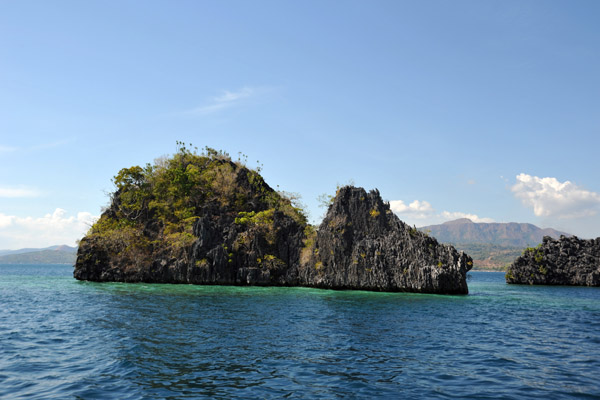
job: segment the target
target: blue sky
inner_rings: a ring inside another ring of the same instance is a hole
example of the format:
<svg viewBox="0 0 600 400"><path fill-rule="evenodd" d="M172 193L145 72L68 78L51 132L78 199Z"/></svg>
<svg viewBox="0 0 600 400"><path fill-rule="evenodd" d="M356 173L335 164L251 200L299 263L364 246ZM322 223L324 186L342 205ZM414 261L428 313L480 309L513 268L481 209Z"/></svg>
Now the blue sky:
<svg viewBox="0 0 600 400"><path fill-rule="evenodd" d="M123 167L142 165L175 151L177 140L224 150L234 156L243 151L252 167L259 160L270 186L300 194L314 222L323 215L316 197L335 191L336 185L350 182L368 189L377 188L404 221L420 226L468 216L476 221L523 222L560 229L585 237L600 237L600 186L597 155L600 145L600 2L594 1L221 1L22 1L0 1L0 249L44 246L62 243L73 245L108 202L112 177Z"/></svg>

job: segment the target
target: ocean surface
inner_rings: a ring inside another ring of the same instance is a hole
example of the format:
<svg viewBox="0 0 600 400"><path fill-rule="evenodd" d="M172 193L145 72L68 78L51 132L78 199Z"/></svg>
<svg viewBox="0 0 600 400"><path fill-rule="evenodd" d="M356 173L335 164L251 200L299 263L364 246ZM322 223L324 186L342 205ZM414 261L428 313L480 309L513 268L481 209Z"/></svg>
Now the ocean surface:
<svg viewBox="0 0 600 400"><path fill-rule="evenodd" d="M70 265L0 265L0 399L171 399L200 398L221 399L284 398L497 399L600 399L600 288L570 287L541 287L505 285L502 273L470 272L468 297L287 288L223 287L179 285L95 283L74 281Z"/></svg>

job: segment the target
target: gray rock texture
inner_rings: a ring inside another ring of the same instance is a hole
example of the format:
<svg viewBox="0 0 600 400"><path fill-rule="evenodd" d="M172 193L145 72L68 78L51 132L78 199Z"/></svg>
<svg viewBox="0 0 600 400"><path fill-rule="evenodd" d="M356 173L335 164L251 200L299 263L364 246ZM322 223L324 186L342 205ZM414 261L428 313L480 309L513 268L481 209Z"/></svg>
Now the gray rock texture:
<svg viewBox="0 0 600 400"><path fill-rule="evenodd" d="M264 183L258 192L247 181L247 171L233 169L239 188L244 188L246 202L243 210L217 202L207 203L198 208L193 226L192 242L178 248L166 241L165 229L149 212L137 213L134 230L110 229L103 233L101 224L80 242L74 274L75 279L95 281L141 282L240 285L302 286L335 289L358 289L376 291L398 291L449 294L467 294L466 272L473 266L471 258L448 245L441 245L433 238L403 223L382 200L378 191L366 192L363 188L345 187L339 189L320 227L316 230L294 214L282 211L263 201L275 192ZM110 206L103 214L103 223L112 226L120 221L120 195L117 191Z"/></svg>
<svg viewBox="0 0 600 400"><path fill-rule="evenodd" d="M377 291L396 291L453 294L468 294L466 275L472 265L472 259L464 253L457 252L452 246L439 244L435 238L431 237L404 223L390 210L389 204L382 201L378 191L367 192L363 189L347 186L339 190L318 230L309 254L304 251L299 278L303 285L325 288L342 289L361 289Z"/></svg>
<svg viewBox="0 0 600 400"><path fill-rule="evenodd" d="M184 149L171 159L145 169L134 167L122 170L114 179L118 189L111 197L111 204L80 243L74 273L76 279L98 281L145 282L238 285L279 285L294 284L307 221L302 213L291 204L291 200L273 190L258 173L214 151L207 155L200 156Z"/></svg>
<svg viewBox="0 0 600 400"><path fill-rule="evenodd" d="M558 285L600 286L600 238L588 240L583 240L576 237L568 237L562 236L557 240L546 236L538 247L526 249L522 256L518 257L509 267L506 274L506 282L510 284Z"/></svg>
<svg viewBox="0 0 600 400"><path fill-rule="evenodd" d="M105 242L93 236L83 238L80 243L73 277L81 280L104 281L205 284L228 285L297 285L298 264L303 243L305 225L277 209L266 209L265 205L257 201L257 210L253 212L255 218L240 219L240 213L216 204L210 204L200 209L193 226L193 234L195 238L191 244L174 251L171 245L159 239L164 236L161 225L150 219L146 223L145 235L151 240L160 242L138 252L124 251L108 247Z"/></svg>

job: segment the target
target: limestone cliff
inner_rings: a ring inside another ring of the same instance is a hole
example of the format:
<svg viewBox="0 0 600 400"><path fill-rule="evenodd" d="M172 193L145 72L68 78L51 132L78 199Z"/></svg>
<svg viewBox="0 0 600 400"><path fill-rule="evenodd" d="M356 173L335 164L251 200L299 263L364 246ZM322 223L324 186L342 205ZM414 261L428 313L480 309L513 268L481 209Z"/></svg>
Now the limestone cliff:
<svg viewBox="0 0 600 400"><path fill-rule="evenodd" d="M471 267L473 261L467 256L406 225L397 218L375 190L369 193L360 188L344 187L339 190L318 230L308 224L301 210L288 198L269 187L258 173L231 159L225 154L210 149L199 155L182 147L175 156L144 167L132 167L121 170L114 179L117 189L111 198L111 203L80 243L74 273L75 279L96 281L149 282L236 285L270 285L455 294L467 294L466 273Z"/></svg>
<svg viewBox="0 0 600 400"><path fill-rule="evenodd" d="M327 288L362 289L381 291L398 291L453 294L468 294L466 275L472 264L471 258L464 254L456 251L452 246L439 244L437 240L402 222L390 209L389 204L383 202L377 190L367 193L363 188L343 187L338 192L314 238L310 254L305 250L300 276L300 280L304 285Z"/></svg>
<svg viewBox="0 0 600 400"><path fill-rule="evenodd" d="M229 284L284 285L297 283L294 273L297 269L307 223L303 214L291 201L268 186L257 172L247 168L239 162L234 162L225 154L210 149L200 156L183 147L174 157L145 168L135 167L121 170L114 180L117 187L109 207L80 243L74 274L77 279L99 281L186 283L199 284Z"/></svg>
<svg viewBox="0 0 600 400"><path fill-rule="evenodd" d="M576 237L568 237L562 236L557 240L546 236L538 247L526 249L522 256L518 257L509 267L506 274L506 283L513 284L560 285L600 286L600 238L588 240L583 240Z"/></svg>

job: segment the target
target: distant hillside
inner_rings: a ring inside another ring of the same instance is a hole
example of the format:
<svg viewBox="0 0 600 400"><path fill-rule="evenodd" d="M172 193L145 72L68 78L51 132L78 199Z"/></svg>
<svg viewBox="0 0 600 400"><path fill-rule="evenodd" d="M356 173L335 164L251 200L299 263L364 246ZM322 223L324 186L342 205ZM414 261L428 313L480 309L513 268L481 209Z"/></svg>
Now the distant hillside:
<svg viewBox="0 0 600 400"><path fill-rule="evenodd" d="M59 246L52 246L47 248L39 249L32 248L15 250L4 250L0 251L0 264L74 264L75 262L77 248L64 245Z"/></svg>
<svg viewBox="0 0 600 400"><path fill-rule="evenodd" d="M419 229L430 234L443 243L453 244L457 249L463 251L473 258L474 269L503 270L519 256L526 247L531 247L541 243L544 236L550 236L557 239L561 235L570 236L569 234L548 228L542 229L534 225L525 223L474 223L468 219L464 218L437 225L426 226Z"/></svg>
<svg viewBox="0 0 600 400"><path fill-rule="evenodd" d="M66 245L55 245L43 248L25 248L14 250L0 250L0 256L12 254L19 254L35 252L46 250L54 250L68 252L76 253L78 248Z"/></svg>
<svg viewBox="0 0 600 400"><path fill-rule="evenodd" d="M542 229L534 225L526 223L475 223L468 219L464 218L437 225L432 225L423 227L418 229L426 232L435 237L441 242L446 243L494 244L495 245L517 247L523 248L536 245L542 242L543 236L550 236L557 239L561 235L570 236L569 234L555 230L550 228Z"/></svg>
<svg viewBox="0 0 600 400"><path fill-rule="evenodd" d="M459 243L454 245L457 249L464 252L473 258L473 269L478 270L506 270L508 266L518 257L523 253L524 248L513 246L504 246L492 244L479 244Z"/></svg>

